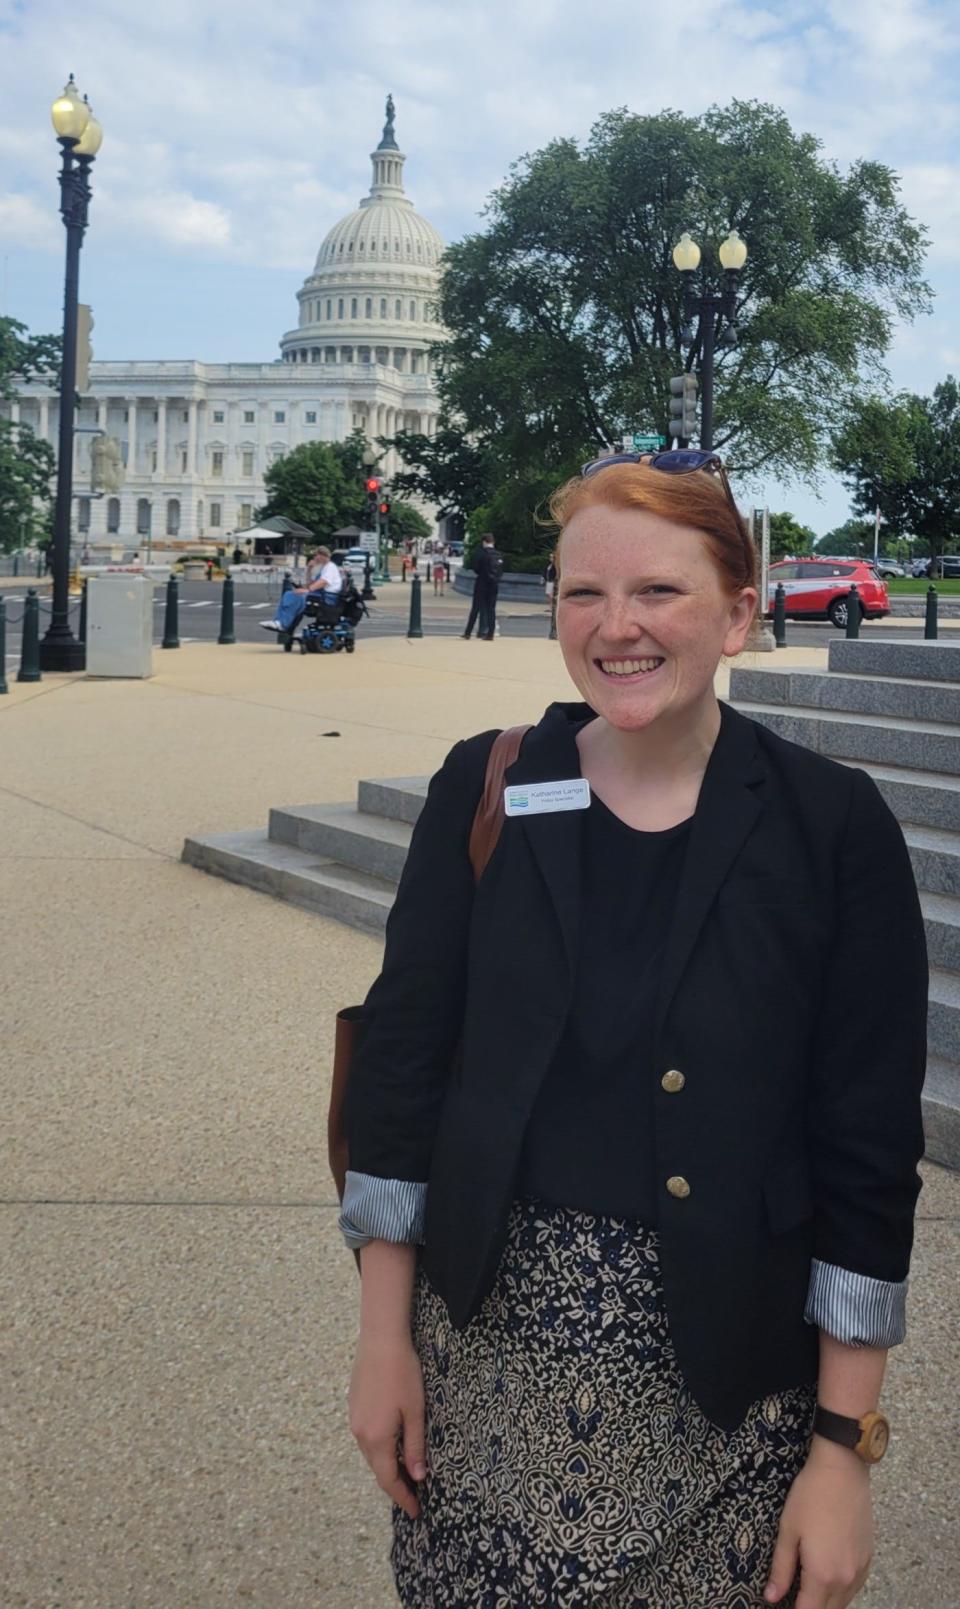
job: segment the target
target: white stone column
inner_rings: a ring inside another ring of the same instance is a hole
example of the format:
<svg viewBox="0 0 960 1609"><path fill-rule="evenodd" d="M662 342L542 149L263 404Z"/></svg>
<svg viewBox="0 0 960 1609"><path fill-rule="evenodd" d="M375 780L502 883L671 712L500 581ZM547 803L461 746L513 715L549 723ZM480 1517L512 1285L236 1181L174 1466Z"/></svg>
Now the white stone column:
<svg viewBox="0 0 960 1609"><path fill-rule="evenodd" d="M39 431L41 439L48 440L49 436L49 399L45 396L40 399L40 408Z"/></svg>
<svg viewBox="0 0 960 1609"><path fill-rule="evenodd" d="M19 399L15 398L10 401L10 419L11 423L19 423L20 419L20 404Z"/></svg>
<svg viewBox="0 0 960 1609"><path fill-rule="evenodd" d="M166 398L157 398L157 478L163 480L166 474Z"/></svg>
<svg viewBox="0 0 960 1609"><path fill-rule="evenodd" d="M137 474L137 399L129 396L126 400L127 416L127 477L132 478Z"/></svg>
<svg viewBox="0 0 960 1609"><path fill-rule="evenodd" d="M189 416L188 431L187 475L192 478L196 475L197 425L197 416L198 408L197 399L191 398L188 405Z"/></svg>

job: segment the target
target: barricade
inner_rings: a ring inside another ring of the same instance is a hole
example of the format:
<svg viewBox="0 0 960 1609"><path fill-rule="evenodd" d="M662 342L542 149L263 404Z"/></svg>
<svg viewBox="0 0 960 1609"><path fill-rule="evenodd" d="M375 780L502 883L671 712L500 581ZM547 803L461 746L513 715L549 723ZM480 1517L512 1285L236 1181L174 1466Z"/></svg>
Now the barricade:
<svg viewBox="0 0 960 1609"><path fill-rule="evenodd" d="M222 593L220 631L217 640L220 645L234 645L236 641L234 626L234 584L232 579L228 574L223 583Z"/></svg>
<svg viewBox="0 0 960 1609"><path fill-rule="evenodd" d="M783 647L787 646L786 635L785 589L782 582L778 582L774 594L773 629L775 647Z"/></svg>
<svg viewBox="0 0 960 1609"><path fill-rule="evenodd" d="M35 589L30 588L24 605L21 661L17 678L18 682L32 683L41 681L39 653L39 599Z"/></svg>
<svg viewBox="0 0 960 1609"><path fill-rule="evenodd" d="M181 647L178 632L178 580L172 573L167 582L165 605L164 633L161 645L162 649L175 649Z"/></svg>
<svg viewBox="0 0 960 1609"><path fill-rule="evenodd" d="M421 610L421 581L418 576L414 575L411 585L410 613L407 635L408 639L421 639L423 636Z"/></svg>
<svg viewBox="0 0 960 1609"><path fill-rule="evenodd" d="M938 636L938 596L937 589L931 584L927 590L925 614L924 635L924 640L936 640Z"/></svg>

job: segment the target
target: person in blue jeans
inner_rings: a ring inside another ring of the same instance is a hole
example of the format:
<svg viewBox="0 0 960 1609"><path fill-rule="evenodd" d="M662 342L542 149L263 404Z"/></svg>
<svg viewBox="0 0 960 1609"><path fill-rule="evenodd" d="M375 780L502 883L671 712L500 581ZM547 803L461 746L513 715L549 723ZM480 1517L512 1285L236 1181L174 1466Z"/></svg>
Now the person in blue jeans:
<svg viewBox="0 0 960 1609"><path fill-rule="evenodd" d="M308 571L307 585L290 589L282 595L279 601L275 618L260 623L263 629L288 633L292 631L304 612L307 594L323 592L328 603L336 603L342 590L343 582L340 570L332 561L329 549L323 546L317 549Z"/></svg>

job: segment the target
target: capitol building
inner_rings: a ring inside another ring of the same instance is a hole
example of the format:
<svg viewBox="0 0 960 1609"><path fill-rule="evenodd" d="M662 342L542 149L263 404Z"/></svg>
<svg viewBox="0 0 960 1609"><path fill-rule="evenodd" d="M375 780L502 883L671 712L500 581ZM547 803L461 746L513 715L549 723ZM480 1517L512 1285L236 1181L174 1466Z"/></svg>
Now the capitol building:
<svg viewBox="0 0 960 1609"><path fill-rule="evenodd" d="M124 469L122 492L115 496L91 497L91 432L75 436L73 531L79 541L141 547L167 539L219 541L254 525L254 510L266 500L264 473L282 455L305 441L342 441L357 427L371 440L403 430L434 434L439 403L428 349L442 337L436 309L443 240L404 194L404 157L395 139L393 98L388 99L384 133L372 157L372 184L357 209L330 228L298 296L298 322L279 339L281 357L273 362L91 361L90 382L76 416L76 426L104 431L117 442ZM37 381L22 388L11 413L57 449L59 403L56 390ZM400 466L392 450L377 470L388 479Z"/></svg>

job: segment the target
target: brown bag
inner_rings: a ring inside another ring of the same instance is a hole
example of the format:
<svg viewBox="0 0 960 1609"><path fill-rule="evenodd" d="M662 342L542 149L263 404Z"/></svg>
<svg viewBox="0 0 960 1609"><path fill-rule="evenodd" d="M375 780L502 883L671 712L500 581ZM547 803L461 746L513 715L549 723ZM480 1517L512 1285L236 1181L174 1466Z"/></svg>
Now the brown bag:
<svg viewBox="0 0 960 1609"><path fill-rule="evenodd" d="M469 841L469 853L475 881L479 881L496 848L504 820L503 795L505 771L518 757L524 736L531 729L528 725L505 729L494 740L487 763L484 789L475 813ZM352 1006L341 1010L336 1017L333 1080L328 1116L328 1156L339 1198L342 1202L349 1163L344 1107L351 1066L362 1039L365 1015L364 1006Z"/></svg>

